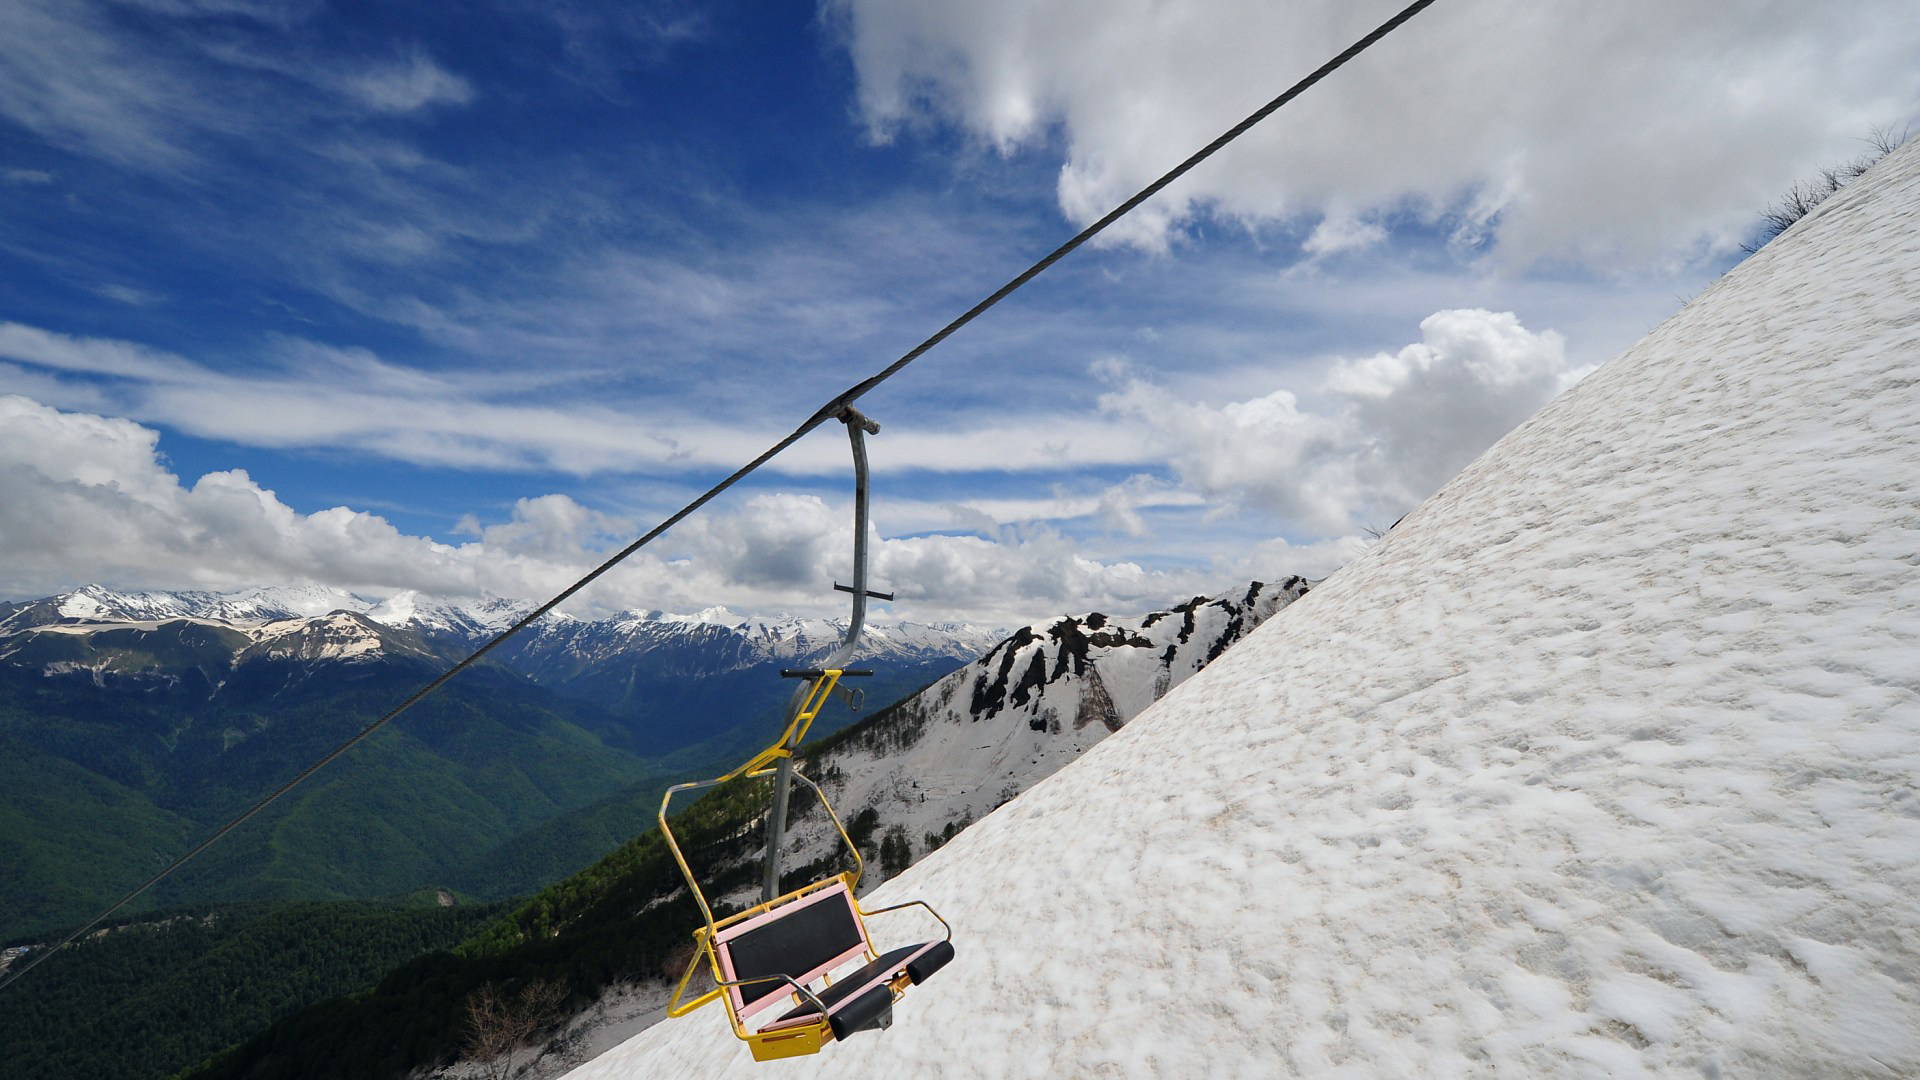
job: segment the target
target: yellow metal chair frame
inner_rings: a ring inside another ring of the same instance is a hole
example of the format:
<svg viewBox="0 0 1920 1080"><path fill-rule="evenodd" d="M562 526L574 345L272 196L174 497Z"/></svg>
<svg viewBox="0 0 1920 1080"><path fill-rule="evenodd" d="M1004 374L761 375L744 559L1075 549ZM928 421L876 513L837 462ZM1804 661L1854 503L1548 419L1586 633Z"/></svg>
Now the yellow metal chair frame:
<svg viewBox="0 0 1920 1080"><path fill-rule="evenodd" d="M713 787L741 777L755 778L770 775L781 758L792 758L811 724L830 697L844 671L831 668L818 673L779 739L737 768L717 778L671 786L664 795L658 815L659 826L703 916L704 924L694 930L695 950L667 1006L666 1015L677 1019L717 999L724 1000L734 1036L748 1043L755 1061L817 1053L832 1036L827 1009L815 993L786 975L737 980L726 979L715 947L720 931L844 882L850 900L864 869L864 862L838 815L819 786L796 770L791 773L815 793L854 860L855 868L717 920L669 824L668 813L676 793ZM816 1022L770 1031L754 1031L745 1026L727 989L782 980L790 985L794 1003L811 1003L820 1013ZM926 909L945 928L946 940L951 941L951 925L922 900L867 911L855 899L852 906L865 938L864 919L868 916L918 906ZM682 1001L703 958L707 961L714 986L693 999ZM896 999L905 991L905 975L889 984ZM876 959L869 943L868 960Z"/></svg>

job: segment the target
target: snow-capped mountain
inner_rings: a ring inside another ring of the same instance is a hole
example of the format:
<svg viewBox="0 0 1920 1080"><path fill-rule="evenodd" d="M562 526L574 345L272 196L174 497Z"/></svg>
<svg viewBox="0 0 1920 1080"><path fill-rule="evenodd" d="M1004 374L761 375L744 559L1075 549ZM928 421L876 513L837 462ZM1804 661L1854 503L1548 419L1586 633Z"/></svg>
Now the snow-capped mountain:
<svg viewBox="0 0 1920 1080"><path fill-rule="evenodd" d="M533 610L530 602L496 597L460 601L401 591L381 600L321 587L252 588L235 592L118 592L91 584L64 595L0 607L0 663L38 669L45 675L88 678L97 686L215 696L230 686L286 685L286 676L234 684L228 675L253 663L450 665ZM713 739L777 711L792 687L779 679L778 669L824 655L843 639L845 623L837 620L745 617L715 607L692 615L634 611L594 620L551 613L490 654L488 661L629 721L627 748L650 755ZM869 623L860 662L880 669L872 685L877 701L893 701L973 658L1003 636L1000 631L966 624Z"/></svg>
<svg viewBox="0 0 1920 1080"><path fill-rule="evenodd" d="M534 602L490 596L466 602L458 602L427 596L412 590L403 590L366 609L366 617L384 625L415 630L423 633L446 635L478 644L514 624L536 606Z"/></svg>
<svg viewBox="0 0 1920 1080"><path fill-rule="evenodd" d="M770 619L741 617L723 608L711 608L693 615L630 611L600 621L560 617L544 619L505 646L517 665L534 672L586 670L619 658L646 654L672 666L675 674L696 675L768 664L790 664L830 652L845 638L844 620L805 618ZM971 625L869 622L863 634L859 663L914 663L934 658L975 656L998 640L1003 631Z"/></svg>
<svg viewBox="0 0 1920 1080"><path fill-rule="evenodd" d="M201 602L212 593L121 593L96 585L89 585L66 594L22 603L0 603L0 633L9 633L37 626L86 621L130 623L189 617Z"/></svg>
<svg viewBox="0 0 1920 1080"><path fill-rule="evenodd" d="M210 595L191 613L200 617L236 623L259 622L298 618L314 618L340 611L369 614L375 605L366 599L345 591L322 586L306 585L250 588L236 592Z"/></svg>
<svg viewBox="0 0 1920 1080"><path fill-rule="evenodd" d="M286 639L295 629L268 623L320 619L337 634L349 625L333 617L342 612L362 617L353 624L412 631L454 647L478 645L516 622L535 606L532 602L495 596L463 601L431 597L407 589L380 600L321 586L259 587L224 593L197 591L121 592L89 584L68 594L0 607L0 635L59 627L67 632L186 619L222 624L264 641ZM709 647L724 642L734 664L799 660L834 648L845 633L844 620L743 617L718 606L688 616L656 611L632 611L592 620L552 614L527 631L514 649L538 663L564 662L582 668L618 655L696 640ZM867 626L865 658L876 660L918 659L933 656L971 656L993 643L1002 631L970 625L872 622ZM370 631L357 636L353 656L378 651L381 635Z"/></svg>
<svg viewBox="0 0 1920 1080"><path fill-rule="evenodd" d="M1395 1076L1913 1077L1920 1069L1920 631L1920 501L1915 494L1920 435L1920 140L1894 153L1490 449L1365 554L1087 754L873 892L871 908L922 898L952 922L957 958L894 1009L892 1026L774 1066L754 1064L716 1009L661 1023L570 1074L576 1080L739 1076L1144 1077ZM927 931L901 913L870 920L881 949Z"/></svg>
<svg viewBox="0 0 1920 1080"><path fill-rule="evenodd" d="M416 634L400 632L364 614L348 611L338 611L308 618L275 619L251 630L251 644L234 658L236 666L257 659L350 662L405 655L431 661L435 655Z"/></svg>
<svg viewBox="0 0 1920 1080"><path fill-rule="evenodd" d="M867 883L878 881L1125 726L1133 714L1216 659L1261 623L1304 594L1309 583L1296 577L1273 584L1254 583L1215 598L1199 597L1144 616L1118 618L1096 613L1055 618L1020 628L975 660L901 703L815 745L801 769L831 789L835 806L869 855ZM552 886L510 917L522 942L539 942L550 960L605 971L607 942L630 939L614 926L637 919L639 939L658 941L663 930L679 939L695 917L676 867L647 856L648 843L629 844L588 871ZM749 795L706 813L687 806L689 817L705 820L703 838L681 838L700 850L693 860L720 904L750 903L761 855L765 805ZM566 1046L600 1043L651 1021L645 1014L659 1004L653 984L627 985L636 969L628 966L617 981L582 982L576 989L601 996L567 1023ZM790 875L821 873L843 850L824 816L802 788L782 864ZM650 976L655 966L641 952L638 971ZM755 750L778 732L777 725L763 732ZM549 942L549 927L568 927Z"/></svg>
<svg viewBox="0 0 1920 1080"><path fill-rule="evenodd" d="M323 586L256 587L232 592L178 591L121 592L90 584L68 594L0 607L0 635L58 626L82 630L95 626L154 623L177 619L205 620L251 633L274 621L322 618L346 611L386 628L412 631L454 645L477 645L512 625L535 607L531 601L489 596L455 601L406 590L378 600ZM687 640L731 643L741 662L796 661L834 648L845 634L845 620L739 616L721 606L686 615L655 611L629 611L599 619L581 619L554 613L529 629L515 647L526 656L565 656L570 663L588 665L615 655ZM968 624L870 621L866 629L864 658L875 660L974 655L1000 638L1002 630ZM290 630L281 626L265 636L283 638Z"/></svg>
<svg viewBox="0 0 1920 1080"><path fill-rule="evenodd" d="M202 619L236 625L260 623L272 620L321 616L339 610L367 613L375 604L346 591L317 586L251 588L232 592L180 591L118 592L93 583L69 593L20 604L0 605L0 634L41 626L65 623L148 623L183 618Z"/></svg>

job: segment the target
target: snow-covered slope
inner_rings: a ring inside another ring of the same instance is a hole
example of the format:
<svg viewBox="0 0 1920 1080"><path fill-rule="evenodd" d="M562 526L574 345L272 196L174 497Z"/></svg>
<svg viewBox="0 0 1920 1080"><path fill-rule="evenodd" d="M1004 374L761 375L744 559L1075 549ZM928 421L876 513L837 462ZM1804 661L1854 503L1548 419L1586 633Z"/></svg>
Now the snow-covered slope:
<svg viewBox="0 0 1920 1080"><path fill-rule="evenodd" d="M891 1031L859 1034L815 1057L753 1066L714 1008L657 1026L572 1074L578 1078L754 1077L1845 1076L1920 1076L1920 530L1920 141L1890 156L1634 346L1509 435L1360 558L1101 745L868 897L874 905L923 896L953 921L958 959L898 1006ZM917 932L896 914L875 920L883 940Z"/></svg>
<svg viewBox="0 0 1920 1080"><path fill-rule="evenodd" d="M978 659L837 741L807 764L807 774L824 778L837 812L847 821L874 810L876 830L890 831L913 859L981 817L1065 766L1221 655L1271 616L1308 592L1308 582L1296 576L1277 583L1254 583L1229 595L1196 598L1167 610L1127 619L1096 614L1060 618L1021 628ZM822 815L812 814L795 827L783 856L786 866L801 866L835 852L842 844Z"/></svg>
<svg viewBox="0 0 1920 1080"><path fill-rule="evenodd" d="M277 620L254 628L251 633L253 643L235 656L235 666L255 659L360 661L382 656L413 656L428 660L434 659L415 635L396 633L367 616L345 611L316 617Z"/></svg>

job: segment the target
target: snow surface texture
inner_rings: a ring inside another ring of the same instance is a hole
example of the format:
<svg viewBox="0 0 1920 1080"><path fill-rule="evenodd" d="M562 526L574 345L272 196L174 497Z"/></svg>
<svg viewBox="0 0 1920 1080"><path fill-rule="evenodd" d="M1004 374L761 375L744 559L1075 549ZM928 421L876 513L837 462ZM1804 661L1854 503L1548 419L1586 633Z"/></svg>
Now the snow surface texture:
<svg viewBox="0 0 1920 1080"><path fill-rule="evenodd" d="M1645 338L1500 442L1374 548L1089 753L869 896L869 905L924 897L953 921L957 960L897 1006L891 1031L859 1034L815 1057L755 1065L715 1008L657 1026L573 1073L573 1077L1136 1077L1669 1075L1717 1077L1920 1076L1920 1069L1920 382L1920 141L1884 161Z"/></svg>

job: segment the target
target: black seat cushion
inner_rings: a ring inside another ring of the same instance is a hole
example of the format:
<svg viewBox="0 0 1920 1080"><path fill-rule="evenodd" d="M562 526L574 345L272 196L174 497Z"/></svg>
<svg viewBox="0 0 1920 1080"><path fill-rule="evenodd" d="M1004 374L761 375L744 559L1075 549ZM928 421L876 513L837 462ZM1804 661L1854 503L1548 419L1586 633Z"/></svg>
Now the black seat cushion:
<svg viewBox="0 0 1920 1080"><path fill-rule="evenodd" d="M889 981L904 965L910 967L913 960L923 953L929 953L943 947L948 958L952 955L951 945L943 941L905 946L891 950L835 982L817 995L830 1014L839 1012L857 994L879 983ZM817 1011L811 1002L804 1002L777 1019L775 1025L803 1017L816 1015ZM935 967L944 965L944 960Z"/></svg>

